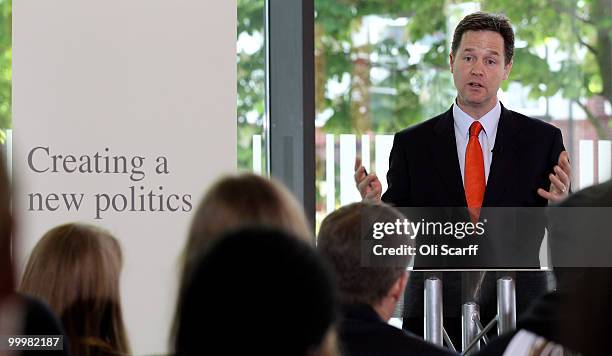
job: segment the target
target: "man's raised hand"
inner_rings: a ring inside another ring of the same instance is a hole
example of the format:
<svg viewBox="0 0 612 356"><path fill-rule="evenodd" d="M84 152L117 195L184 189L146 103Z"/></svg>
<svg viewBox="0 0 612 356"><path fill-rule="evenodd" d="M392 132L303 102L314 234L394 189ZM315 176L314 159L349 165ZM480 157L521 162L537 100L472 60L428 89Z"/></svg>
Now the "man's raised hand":
<svg viewBox="0 0 612 356"><path fill-rule="evenodd" d="M549 173L549 178L551 182L549 192L541 188L538 189L538 194L544 198L548 199L550 203L557 203L563 200L568 196L571 183L571 167L567 151L562 151L559 156L558 163L553 169L554 173Z"/></svg>
<svg viewBox="0 0 612 356"><path fill-rule="evenodd" d="M354 177L357 188L362 198L362 202L376 203L380 203L381 199L382 189L382 185L375 173L367 174L366 168L362 166L360 157L357 157L355 161L355 170Z"/></svg>

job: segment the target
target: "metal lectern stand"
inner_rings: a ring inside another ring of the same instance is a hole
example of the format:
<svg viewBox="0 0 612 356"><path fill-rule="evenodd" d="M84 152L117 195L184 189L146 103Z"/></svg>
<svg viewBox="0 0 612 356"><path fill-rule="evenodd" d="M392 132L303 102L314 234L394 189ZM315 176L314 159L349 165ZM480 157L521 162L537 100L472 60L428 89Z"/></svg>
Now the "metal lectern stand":
<svg viewBox="0 0 612 356"><path fill-rule="evenodd" d="M479 307L477 303L471 301L463 304L462 309L462 355L468 355L480 350L480 342L488 343L487 333L497 324L498 330L498 335L514 329L516 325L516 295L515 280L505 275L497 280L497 316L490 321L484 328L480 322ZM444 340L451 349L456 350L450 339L443 328L443 304L442 281L436 277L430 277L425 280L424 296L425 302L425 340L426 340L442 347Z"/></svg>

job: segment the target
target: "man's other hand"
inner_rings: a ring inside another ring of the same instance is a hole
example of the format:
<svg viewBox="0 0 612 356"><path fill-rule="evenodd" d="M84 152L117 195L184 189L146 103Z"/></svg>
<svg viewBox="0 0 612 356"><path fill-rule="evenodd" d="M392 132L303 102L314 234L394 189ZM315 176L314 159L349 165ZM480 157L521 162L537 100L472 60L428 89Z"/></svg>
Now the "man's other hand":
<svg viewBox="0 0 612 356"><path fill-rule="evenodd" d="M551 182L549 192L541 188L538 189L538 194L544 198L548 199L550 203L557 203L563 200L568 196L571 185L571 167L567 151L562 151L559 156L558 164L552 169L555 171L548 176Z"/></svg>
<svg viewBox="0 0 612 356"><path fill-rule="evenodd" d="M374 203L380 203L381 199L382 189L381 183L375 173L367 174L365 167L362 166L361 159L360 157L357 157L355 161L355 170L354 177L358 191L359 191L363 202Z"/></svg>

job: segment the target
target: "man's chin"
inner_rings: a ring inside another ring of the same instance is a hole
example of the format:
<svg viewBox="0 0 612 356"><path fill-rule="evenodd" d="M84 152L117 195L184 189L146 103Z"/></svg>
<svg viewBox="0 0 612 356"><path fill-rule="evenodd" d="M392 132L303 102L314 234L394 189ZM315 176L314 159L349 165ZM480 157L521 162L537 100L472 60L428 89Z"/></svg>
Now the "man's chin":
<svg viewBox="0 0 612 356"><path fill-rule="evenodd" d="M494 102L494 98L487 97L478 95L479 96L469 96L465 97L464 102L468 105L474 107L480 107L487 106L491 103Z"/></svg>
<svg viewBox="0 0 612 356"><path fill-rule="evenodd" d="M472 107L480 107L484 106L487 101L481 98L479 99L466 98L464 101L465 105Z"/></svg>

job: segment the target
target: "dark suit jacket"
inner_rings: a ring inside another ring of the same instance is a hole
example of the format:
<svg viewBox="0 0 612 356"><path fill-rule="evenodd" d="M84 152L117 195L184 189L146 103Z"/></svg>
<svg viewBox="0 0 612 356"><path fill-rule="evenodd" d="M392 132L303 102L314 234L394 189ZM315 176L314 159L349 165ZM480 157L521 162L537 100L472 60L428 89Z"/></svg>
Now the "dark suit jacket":
<svg viewBox="0 0 612 356"><path fill-rule="evenodd" d="M339 330L339 336L343 355L347 356L388 355L390 356L397 355L407 356L414 355L440 356L457 355L449 350L440 348L406 332L385 323L369 305L345 305L343 308L343 316Z"/></svg>
<svg viewBox="0 0 612 356"><path fill-rule="evenodd" d="M382 200L395 206L416 206L463 207L467 206L457 152L454 129L454 121L451 107L447 112L396 134L390 156L389 170L387 175L388 189L382 196ZM547 205L547 200L537 195L537 188L549 189L550 182L548 176L558 161L559 154L564 150L561 131L548 123L508 110L502 105L491 166L483 203L483 207L542 207Z"/></svg>
<svg viewBox="0 0 612 356"><path fill-rule="evenodd" d="M397 207L467 207L456 146L452 108L445 113L395 134L387 177L388 188L381 199ZM557 128L540 120L533 119L507 109L502 105L490 169L483 203L483 207L545 207L548 201L537 194L538 187L548 190L550 183L548 176L558 161L559 154L564 150L561 131ZM546 277L543 273L531 274L526 282L520 280L526 276L517 276L517 301L519 308L523 308L528 301L546 290ZM422 275L413 272L407 291L404 316L421 317L423 308ZM457 273L444 276L445 315L460 316L459 296L461 288ZM481 292L489 301L484 314L491 318L494 312L495 276L488 273ZM522 242L536 262L542 236Z"/></svg>

